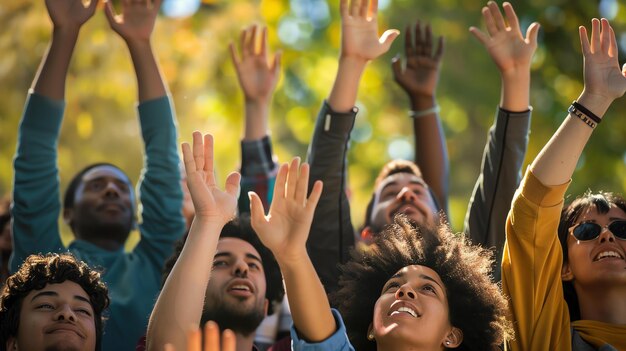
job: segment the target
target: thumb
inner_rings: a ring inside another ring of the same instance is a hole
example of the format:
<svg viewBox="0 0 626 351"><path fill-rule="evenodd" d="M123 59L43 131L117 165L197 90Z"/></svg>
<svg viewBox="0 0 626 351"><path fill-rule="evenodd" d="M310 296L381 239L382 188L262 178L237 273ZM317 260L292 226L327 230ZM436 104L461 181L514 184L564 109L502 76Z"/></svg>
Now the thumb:
<svg viewBox="0 0 626 351"><path fill-rule="evenodd" d="M241 177L240 173L236 172L231 172L226 179L225 187L225 191L230 195L232 196L239 197L238 196L240 189L240 183Z"/></svg>
<svg viewBox="0 0 626 351"><path fill-rule="evenodd" d="M392 65L392 71L395 79L398 80L402 73L402 63L400 57L400 55L397 55L392 58L392 62L391 67Z"/></svg>
<svg viewBox="0 0 626 351"><path fill-rule="evenodd" d="M538 33L540 28L540 24L536 22L535 22L531 24L527 30L526 36L526 40L529 44L536 45L537 43Z"/></svg>
<svg viewBox="0 0 626 351"><path fill-rule="evenodd" d="M107 0L106 2L105 0L105 5L104 9L106 17L111 27L115 27L117 24L116 16L115 11L112 4L112 0Z"/></svg>
<svg viewBox="0 0 626 351"><path fill-rule="evenodd" d="M261 199L255 192L251 191L247 193L250 201L250 214L251 224L255 232L259 233L258 227L266 221L264 208Z"/></svg>
<svg viewBox="0 0 626 351"><path fill-rule="evenodd" d="M384 49L384 52L388 51L391 45L396 38L400 35L400 31L396 29L391 29L385 31L380 38L379 41L382 45Z"/></svg>
<svg viewBox="0 0 626 351"><path fill-rule="evenodd" d="M626 62L622 67L622 75L626 77Z"/></svg>

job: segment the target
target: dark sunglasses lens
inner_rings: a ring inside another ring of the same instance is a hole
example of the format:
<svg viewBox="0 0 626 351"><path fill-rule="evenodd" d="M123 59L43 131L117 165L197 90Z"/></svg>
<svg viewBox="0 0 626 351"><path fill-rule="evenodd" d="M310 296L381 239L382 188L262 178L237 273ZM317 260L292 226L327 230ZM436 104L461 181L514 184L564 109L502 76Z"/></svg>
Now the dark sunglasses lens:
<svg viewBox="0 0 626 351"><path fill-rule="evenodd" d="M619 221L615 221L610 224L609 228L615 237L617 237L621 239L626 239L626 221L620 220Z"/></svg>
<svg viewBox="0 0 626 351"><path fill-rule="evenodd" d="M595 239L600 233L602 229L599 224L591 223L582 223L574 228L573 233L574 237L579 240L584 241Z"/></svg>

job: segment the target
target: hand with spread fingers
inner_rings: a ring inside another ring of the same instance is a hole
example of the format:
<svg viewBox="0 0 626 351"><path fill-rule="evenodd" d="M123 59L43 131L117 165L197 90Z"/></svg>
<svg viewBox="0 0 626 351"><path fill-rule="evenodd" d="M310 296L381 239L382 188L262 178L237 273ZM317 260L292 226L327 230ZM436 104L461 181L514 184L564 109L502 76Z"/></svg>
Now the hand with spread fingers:
<svg viewBox="0 0 626 351"><path fill-rule="evenodd" d="M87 6L80 0L46 0L45 2L47 10L55 28L60 29L77 30L88 20L94 15L99 0L91 0Z"/></svg>
<svg viewBox="0 0 626 351"><path fill-rule="evenodd" d="M503 75L513 74L519 71L528 73L532 57L537 47L537 38L540 25L536 21L527 28L526 37L522 35L518 18L511 4L505 1L502 6L507 19L502 14L496 2L489 1L487 6L483 7L482 12L483 17L487 30L487 34L475 27L471 27L470 31L482 44L485 47Z"/></svg>
<svg viewBox="0 0 626 351"><path fill-rule="evenodd" d="M237 200L240 184L240 174L236 172L231 173L227 178L224 191L220 190L215 182L213 150L213 137L209 134L202 136L201 132L193 132L193 148L187 143L182 144L183 157L189 190L191 195L195 210L195 217L197 220L214 222L218 224L223 225L234 217L237 206Z"/></svg>
<svg viewBox="0 0 626 351"><path fill-rule="evenodd" d="M187 336L187 344L186 351L236 351L236 339L235 335L230 329L225 329L220 340L219 326L214 321L208 321L204 327L204 339L200 329L196 328L190 331ZM164 350L167 351L176 351L176 348L171 344L166 344Z"/></svg>
<svg viewBox="0 0 626 351"><path fill-rule="evenodd" d="M395 38L399 35L399 31L395 29L386 30L380 38L378 35L378 25L377 21L378 7L378 0L340 0L340 11L342 22L342 48L341 55L345 58L352 58L367 61L372 60L387 52Z"/></svg>
<svg viewBox="0 0 626 351"><path fill-rule="evenodd" d="M239 83L245 97L246 101L266 101L270 99L275 88L279 77L281 53L275 53L271 61L268 60L267 39L267 26L260 27L254 25L247 28L241 32L240 41L240 45L241 55L238 54L234 43L230 43L230 47L231 58L236 70Z"/></svg>
<svg viewBox="0 0 626 351"><path fill-rule="evenodd" d="M592 21L591 41L589 40L587 30L584 26L579 26L579 33L584 60L584 93L588 98L593 97L599 99L604 99L610 102L624 95L626 88L626 64L620 69L618 58L618 47L616 41L614 30L606 19L599 20L594 18Z"/></svg>
<svg viewBox="0 0 626 351"><path fill-rule="evenodd" d="M266 217L261 200L255 192L248 193L251 199L251 224L264 245L272 251L279 263L300 259L306 255L306 244L315 208L322 191L322 183L318 180L313 186L310 195L307 199L307 193L309 173L309 165L305 163L300 165L300 158L294 158L289 165L285 164L281 165L276 180L273 198L268 215Z"/></svg>
<svg viewBox="0 0 626 351"><path fill-rule="evenodd" d="M116 14L112 4L112 0L106 0L105 13L111 28L123 38L127 42L149 42L153 31L156 19L162 0L121 0L122 10L121 14Z"/></svg>
<svg viewBox="0 0 626 351"><path fill-rule="evenodd" d="M406 61L404 67L399 55L393 58L392 63L392 67L395 81L399 84L412 100L422 97L431 99L435 96L436 88L438 83L442 57L444 48L444 43L442 35L438 37L436 47L433 47L433 35L429 24L423 25L418 21L415 26L414 35L410 26L407 26L405 34L405 53Z"/></svg>

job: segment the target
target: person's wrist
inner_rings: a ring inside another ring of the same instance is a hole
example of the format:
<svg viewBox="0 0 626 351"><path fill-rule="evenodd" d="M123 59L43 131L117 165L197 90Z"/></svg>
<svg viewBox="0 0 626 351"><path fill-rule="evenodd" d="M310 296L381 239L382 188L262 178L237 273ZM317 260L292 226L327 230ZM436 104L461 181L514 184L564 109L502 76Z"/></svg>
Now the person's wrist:
<svg viewBox="0 0 626 351"><path fill-rule="evenodd" d="M499 71L503 80L519 80L526 79L530 82L530 64L526 65L517 66L507 69Z"/></svg>
<svg viewBox="0 0 626 351"><path fill-rule="evenodd" d="M150 38L124 38L123 36L123 39L131 50L134 49L146 49L151 50L151 43Z"/></svg>
<svg viewBox="0 0 626 351"><path fill-rule="evenodd" d="M421 111L429 109L434 107L437 105L436 98L434 94L433 95L413 94L409 93L410 104L413 111Z"/></svg>
<svg viewBox="0 0 626 351"><path fill-rule="evenodd" d="M306 248L296 250L284 250L288 252L280 254L275 254L275 257L281 269L288 269L292 268L299 267L305 264L310 260L307 253Z"/></svg>
<svg viewBox="0 0 626 351"><path fill-rule="evenodd" d="M65 39L70 38L77 38L79 33L81 25L55 25L53 29L53 38L61 38Z"/></svg>
<svg viewBox="0 0 626 351"><path fill-rule="evenodd" d="M350 54L344 53L342 52L339 58L339 64L342 65L350 65L350 66L354 65L355 68L364 68L367 64L369 60L362 57L362 56L354 54Z"/></svg>
<svg viewBox="0 0 626 351"><path fill-rule="evenodd" d="M598 117L602 119L604 115L613 101L614 101L614 98L608 97L606 95L594 93L584 89L583 91L576 101Z"/></svg>
<svg viewBox="0 0 626 351"><path fill-rule="evenodd" d="M270 103L271 97L251 97L245 96L244 98L244 102L247 107L265 107L269 105Z"/></svg>

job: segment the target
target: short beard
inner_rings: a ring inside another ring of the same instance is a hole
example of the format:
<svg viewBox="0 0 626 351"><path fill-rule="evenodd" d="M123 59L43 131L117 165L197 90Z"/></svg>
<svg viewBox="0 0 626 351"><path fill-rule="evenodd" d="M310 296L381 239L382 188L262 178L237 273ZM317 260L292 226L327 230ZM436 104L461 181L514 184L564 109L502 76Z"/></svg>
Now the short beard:
<svg viewBox="0 0 626 351"><path fill-rule="evenodd" d="M207 321L212 321L216 322L221 330L229 329L236 333L244 336L248 336L254 333L265 317L265 312L263 308L255 308L249 311L242 311L230 309L222 303L212 307L211 310L204 309L201 318L201 325L204 325Z"/></svg>

